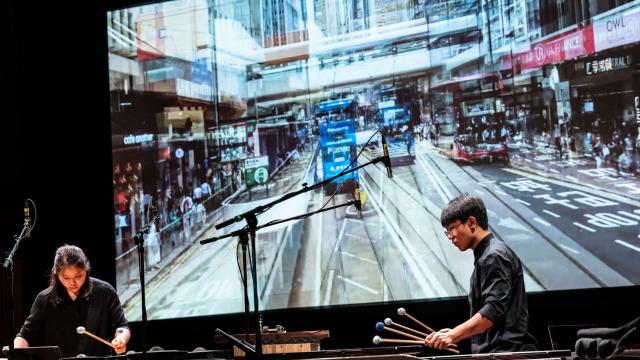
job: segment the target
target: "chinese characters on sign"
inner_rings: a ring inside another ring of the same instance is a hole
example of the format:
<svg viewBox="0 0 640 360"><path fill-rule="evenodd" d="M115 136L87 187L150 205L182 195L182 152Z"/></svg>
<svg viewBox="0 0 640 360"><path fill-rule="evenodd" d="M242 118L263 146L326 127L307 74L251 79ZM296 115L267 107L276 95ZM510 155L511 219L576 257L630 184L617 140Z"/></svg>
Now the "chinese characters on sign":
<svg viewBox="0 0 640 360"><path fill-rule="evenodd" d="M584 62L584 70L586 75L592 75L596 74L625 68L629 67L632 61L631 54L626 56L608 57L604 59L590 61Z"/></svg>

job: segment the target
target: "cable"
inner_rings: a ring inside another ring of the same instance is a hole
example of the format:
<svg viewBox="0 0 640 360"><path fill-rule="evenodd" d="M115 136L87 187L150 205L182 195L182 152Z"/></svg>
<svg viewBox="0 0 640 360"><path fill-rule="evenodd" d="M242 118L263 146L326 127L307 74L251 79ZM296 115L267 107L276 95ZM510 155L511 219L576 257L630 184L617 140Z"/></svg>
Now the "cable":
<svg viewBox="0 0 640 360"><path fill-rule="evenodd" d="M33 208L34 212L34 216L33 221L31 225L30 230L32 232L35 227L37 222L38 214L37 209L35 203L31 198L27 198L25 201L29 203L30 203Z"/></svg>
<svg viewBox="0 0 640 360"><path fill-rule="evenodd" d="M356 162L364 150L369 144L375 135L379 133L381 134L381 132L379 129L375 131L374 132L371 136L365 143L362 147L359 152L350 164L342 171L337 175L342 175L346 173Z"/></svg>

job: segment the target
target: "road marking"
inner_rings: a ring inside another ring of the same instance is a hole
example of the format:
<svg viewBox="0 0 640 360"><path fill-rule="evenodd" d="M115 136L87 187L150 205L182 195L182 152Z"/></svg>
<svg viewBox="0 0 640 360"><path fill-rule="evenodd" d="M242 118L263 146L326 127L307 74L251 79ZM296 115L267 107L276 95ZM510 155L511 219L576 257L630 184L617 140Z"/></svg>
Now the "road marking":
<svg viewBox="0 0 640 360"><path fill-rule="evenodd" d="M601 190L601 188L597 186L590 184L584 184L587 186L597 190Z"/></svg>
<svg viewBox="0 0 640 360"><path fill-rule="evenodd" d="M584 229L591 232L595 232L597 231L593 229L582 224L575 222L573 222L574 225Z"/></svg>
<svg viewBox="0 0 640 360"><path fill-rule="evenodd" d="M323 305L329 305L330 298L332 290L334 271L332 268L329 272L327 287L323 301Z"/></svg>
<svg viewBox="0 0 640 360"><path fill-rule="evenodd" d="M542 211L548 214L557 218L560 218L560 215L554 213L545 209Z"/></svg>
<svg viewBox="0 0 640 360"><path fill-rule="evenodd" d="M517 199L515 200L525 205L530 206L531 204L525 201L520 199Z"/></svg>
<svg viewBox="0 0 640 360"><path fill-rule="evenodd" d="M635 246L624 241L615 239L617 240L614 241L619 244L629 248L638 252L640 252L640 247Z"/></svg>
<svg viewBox="0 0 640 360"><path fill-rule="evenodd" d="M551 226L551 224L537 217L534 217L533 220L538 222L542 224L547 226Z"/></svg>
<svg viewBox="0 0 640 360"><path fill-rule="evenodd" d="M522 224L521 226L521 222L517 222L517 221L510 217L500 217L498 222L497 225L518 231L522 231L525 232L528 230Z"/></svg>
<svg viewBox="0 0 640 360"><path fill-rule="evenodd" d="M496 182L495 180L485 180L478 183L478 184L484 187L488 187L487 186L492 184Z"/></svg>
<svg viewBox="0 0 640 360"><path fill-rule="evenodd" d="M345 230L347 221L350 220L345 218L342 223L341 229L338 236L331 254L334 254L338 252L338 248L340 247L342 240L345 234ZM328 294L326 291L323 304L327 305L328 303L328 298L330 295L331 288L333 280L333 276L334 270L330 270L328 284L327 283L327 288Z"/></svg>
<svg viewBox="0 0 640 360"><path fill-rule="evenodd" d="M432 168L423 157L423 155L419 153L416 158L421 166L425 171L431 182L433 184L436 191L445 204L453 197L446 188L439 180L435 172Z"/></svg>
<svg viewBox="0 0 640 360"><path fill-rule="evenodd" d="M213 282L213 286L205 287L206 291L204 295L203 293L201 298L211 298L211 297L215 298L216 296L221 294L219 291L221 290L222 286L225 281L220 281L214 280Z"/></svg>
<svg viewBox="0 0 640 360"><path fill-rule="evenodd" d="M342 250L342 255L345 256L353 258L366 262L376 265L378 264L378 262L373 260L372 260L359 256L343 251Z"/></svg>
<svg viewBox="0 0 640 360"><path fill-rule="evenodd" d="M484 193L483 192L476 189L477 190L473 190L480 195L484 195Z"/></svg>
<svg viewBox="0 0 640 360"><path fill-rule="evenodd" d="M566 176L566 178L575 182L579 182L580 181L576 178L572 176Z"/></svg>
<svg viewBox="0 0 640 360"><path fill-rule="evenodd" d="M525 179L531 179L550 184L566 187L577 190L590 192L592 189L585 189L586 184L580 183L578 184L558 179L544 175L544 176L540 173L531 173L511 168L501 168L500 170L516 175L525 175ZM640 201L633 199L629 196L625 196L610 192L602 193L604 191L600 188L594 189L601 193L595 195L602 197L606 197L612 200L624 203L636 207L640 207Z"/></svg>
<svg viewBox="0 0 640 360"><path fill-rule="evenodd" d="M361 284L357 282L344 277L338 274L337 278L345 282L346 283L350 284L375 295L377 295L380 293L376 290Z"/></svg>
<svg viewBox="0 0 640 360"><path fill-rule="evenodd" d="M576 250L562 244L559 244L559 246L566 250L575 254L579 254L581 253Z"/></svg>
<svg viewBox="0 0 640 360"><path fill-rule="evenodd" d="M525 161L530 163L533 162L529 159L525 159Z"/></svg>
<svg viewBox="0 0 640 360"><path fill-rule="evenodd" d="M548 171L556 174L560 174L558 173L560 172L554 169L549 169Z"/></svg>
<svg viewBox="0 0 640 360"><path fill-rule="evenodd" d="M410 244L401 238L401 229L395 224L390 221L380 207L380 203L379 196L381 196L382 188L379 195L373 192L369 192L369 196L370 202L379 215L379 218L388 232L392 242L400 252L403 259L405 259L411 272L415 277L421 290L427 295L432 294L437 297L443 297L448 293L438 280L437 276L433 273L429 271L428 267L424 266L423 262L418 260L413 256L416 252ZM381 180L385 176L382 171L380 173ZM362 181L361 185L366 185L366 181Z"/></svg>
<svg viewBox="0 0 640 360"><path fill-rule="evenodd" d="M505 196L509 195L507 193L501 190L495 190L495 192L501 195Z"/></svg>

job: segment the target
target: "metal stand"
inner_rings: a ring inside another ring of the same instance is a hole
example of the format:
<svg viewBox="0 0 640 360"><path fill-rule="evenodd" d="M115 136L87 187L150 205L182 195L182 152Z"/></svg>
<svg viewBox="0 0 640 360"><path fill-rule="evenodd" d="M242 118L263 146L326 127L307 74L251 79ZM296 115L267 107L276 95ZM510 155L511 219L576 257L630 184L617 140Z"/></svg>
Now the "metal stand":
<svg viewBox="0 0 640 360"><path fill-rule="evenodd" d="M13 247L9 254L3 263L3 268L7 276L7 280L6 283L8 288L6 292L9 295L8 300L8 307L9 309L11 322L10 327L11 334L13 337L16 333L16 322L14 298L14 289L13 258L18 249L21 242L24 238L30 237L31 230L28 217L26 217L20 235L14 235L14 240L15 242ZM9 345L9 351L7 355L8 360L13 360L14 350L14 346L13 339L10 338Z"/></svg>
<svg viewBox="0 0 640 360"><path fill-rule="evenodd" d="M142 317L141 336L143 359L146 359L147 347L147 325L148 321L147 317L145 291L145 274L144 251L144 235L148 233L152 224L158 220L159 216L156 214L153 219L136 233L133 238L135 242L138 254L139 272L141 295L141 311Z"/></svg>
<svg viewBox="0 0 640 360"><path fill-rule="evenodd" d="M260 317L258 299L257 266L256 259L256 247L255 242L257 230L266 227L289 221L306 217L322 212L345 206L355 204L358 200L352 200L346 203L286 219L271 222L263 226L258 226L257 216L279 203L306 192L320 188L338 178L372 164L380 162L389 163L389 155L376 158L368 162L340 173L328 179L308 187L305 182L302 189L286 194L279 198L265 205L259 206L216 225L216 229L220 229L239 221L246 220L247 225L243 228L224 235L199 241L201 245L216 241L224 238L237 236L240 240L243 250L243 258L245 277L243 280L245 303L245 332L250 327L249 323L251 316L248 304L248 286L246 278L246 244L250 242L251 261L253 265L251 271L253 287L254 307L254 316L255 336L256 342L255 346L246 343L239 345L248 355L252 355L255 359L259 359L262 354L262 338L260 326ZM217 328L216 332L228 338L235 343L239 339L236 339Z"/></svg>

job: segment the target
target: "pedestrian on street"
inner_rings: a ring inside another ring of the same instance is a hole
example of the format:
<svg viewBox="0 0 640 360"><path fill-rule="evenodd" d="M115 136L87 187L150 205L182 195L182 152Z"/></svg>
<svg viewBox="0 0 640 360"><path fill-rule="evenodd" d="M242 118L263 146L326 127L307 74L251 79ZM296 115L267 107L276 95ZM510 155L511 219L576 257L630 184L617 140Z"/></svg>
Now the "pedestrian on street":
<svg viewBox="0 0 640 360"><path fill-rule="evenodd" d="M411 152L411 148L413 144L413 129L410 127L405 130L403 135L406 146L407 151L409 156L412 156Z"/></svg>
<svg viewBox="0 0 640 360"><path fill-rule="evenodd" d="M596 168L600 168L603 162L605 154L605 151L606 147L602 144L601 139L599 135L596 135L596 139L592 149L592 153L596 161ZM606 152L608 152L607 148Z"/></svg>
<svg viewBox="0 0 640 360"><path fill-rule="evenodd" d="M609 144L607 145L609 153L609 160L614 168L615 167L617 175L620 176L620 165L618 160L619 156L622 152L622 144L619 133L616 131L614 131L612 138Z"/></svg>

